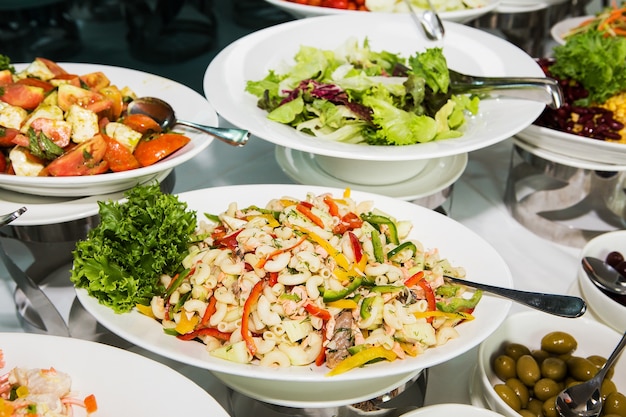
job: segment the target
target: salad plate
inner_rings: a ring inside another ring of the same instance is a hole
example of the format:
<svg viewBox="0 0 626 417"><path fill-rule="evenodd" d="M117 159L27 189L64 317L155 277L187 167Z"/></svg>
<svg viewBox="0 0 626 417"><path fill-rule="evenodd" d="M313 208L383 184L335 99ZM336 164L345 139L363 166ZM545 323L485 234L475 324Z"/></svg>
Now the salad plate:
<svg viewBox="0 0 626 417"><path fill-rule="evenodd" d="M573 29L577 27L582 23L595 17L591 15L581 16L568 18L558 22L551 27L550 32L552 39L559 44L565 44L566 41L563 37Z"/></svg>
<svg viewBox="0 0 626 417"><path fill-rule="evenodd" d="M24 206L28 209L22 216L12 222L10 226L37 226L62 223L97 215L99 210L98 201L105 201L109 200L118 201L124 199L124 190L112 193L90 196L64 197L48 197L30 194L25 194L4 189L0 194L0 213L10 212ZM172 169L167 169L148 178L144 183L155 181L160 183L171 173Z"/></svg>
<svg viewBox="0 0 626 417"><path fill-rule="evenodd" d="M167 366L138 354L107 345L74 338L25 333L0 333L0 349L4 356L5 366L0 369L1 375L15 367L47 369L51 367L70 376L72 383L72 392L81 398L91 394L95 395L98 409L93 415L99 416L148 415L153 416L190 415L197 414L199 409L205 410L215 417L229 417L227 413L218 402L203 389L191 380ZM87 415L82 408L75 407L74 416L81 417Z"/></svg>
<svg viewBox="0 0 626 417"><path fill-rule="evenodd" d="M214 138L186 127L176 126L173 130L183 133L191 139L187 145L168 157L152 165L128 171L109 173L87 176L57 177L35 177L0 174L0 188L27 194L42 196L67 197L80 197L112 193L128 189L139 183L143 183L152 179L161 172L172 169L196 156L210 145ZM118 88L129 87L139 96L154 96L169 102L175 110L177 117L199 123L217 126L218 120L216 112L203 96L182 84L159 76L135 70L111 66L91 64L69 63L58 63L67 71L78 75L99 71L104 73ZM15 64L16 70L24 69L27 64Z"/></svg>
<svg viewBox="0 0 626 417"><path fill-rule="evenodd" d="M329 174L318 165L315 154L295 150L278 146L274 149L277 162L285 174L298 183L321 186L340 187L349 187L354 190L370 192L409 201L432 195L450 186L463 174L469 158L466 153L428 160L422 171L410 179L396 183L380 185L367 185L348 182L337 178Z"/></svg>
<svg viewBox="0 0 626 417"><path fill-rule="evenodd" d="M537 125L531 124L516 135L528 144L555 154L570 158L598 164L619 165L626 165L626 144L621 143L604 141L567 133Z"/></svg>
<svg viewBox="0 0 626 417"><path fill-rule="evenodd" d="M246 82L262 80L271 71L288 65L302 45L329 50L336 49L352 38L361 42L367 39L372 51L388 51L407 57L434 47L441 47L449 67L468 74L486 76L544 77L544 73L534 59L513 44L489 33L453 22L445 22L446 36L442 42L427 40L410 16L402 14L355 13L350 15L324 16L298 20L270 27L239 39L222 50L208 66L203 81L205 94L218 113L232 124L246 129L260 138L281 146L321 155L367 160L389 161L430 159L464 153L491 145L508 138L530 125L540 114L545 107L542 103L517 99L492 98L481 100L478 114L468 119L461 137L403 146L373 146L337 142L313 137L288 126L269 120L266 111L257 107L257 97L245 91Z"/></svg>
<svg viewBox="0 0 626 417"><path fill-rule="evenodd" d="M442 4L442 8L447 7L446 11L437 12L442 20L464 23L484 15L497 8L502 0L485 0L483 5L469 8L463 8L461 1L447 3L440 1L432 1L436 9L438 4ZM340 14L369 13L367 12L357 11L301 4L285 0L265 0L266 2L275 6L289 13L297 18L302 18ZM395 7L405 12L407 11L402 2L395 2ZM377 11L372 13L386 13Z"/></svg>
<svg viewBox="0 0 626 417"><path fill-rule="evenodd" d="M164 333L162 325L157 321L134 310L122 315L102 304L83 289L76 289L77 297L86 310L110 331L136 345L159 355L184 363L213 371L217 377L225 373L232 386L238 381L250 390L267 391L277 382L293 384L292 390L300 390L299 401L320 401L326 392L338 401L336 391L345 392L345 397L351 397L350 387L356 384L360 386L359 395L373 397L378 391L387 387L393 379L400 385L402 379L413 373L454 358L476 346L497 328L510 310L511 301L485 294L473 313L475 319L456 327L460 336L436 348L428 349L418 356L360 368L329 377L326 366L296 366L277 368L231 362L210 355L203 343L180 340ZM435 211L393 198L360 191L351 191L351 198L357 202L371 201L375 207L398 219L409 221L414 225L408 238L421 241L426 248L438 248L441 255L454 264L465 267L468 279L510 288L513 282L509 268L495 249L477 234L454 220ZM200 216L204 213L220 213L235 201L241 207L252 205L265 206L272 198L289 197L301 199L308 193L320 194L331 193L335 196L343 195L344 189L309 185L257 184L211 188L182 193L177 196ZM380 381L383 385L359 383L370 380ZM345 404L351 403L352 398L346 398ZM290 401L286 394L282 400Z"/></svg>

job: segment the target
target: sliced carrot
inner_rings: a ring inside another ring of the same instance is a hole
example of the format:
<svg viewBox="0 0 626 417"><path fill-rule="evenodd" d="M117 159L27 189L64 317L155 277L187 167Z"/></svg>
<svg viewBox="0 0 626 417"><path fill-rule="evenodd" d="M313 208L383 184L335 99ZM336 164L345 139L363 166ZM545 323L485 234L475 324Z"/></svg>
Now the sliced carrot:
<svg viewBox="0 0 626 417"><path fill-rule="evenodd" d="M248 328L252 307L256 304L263 290L265 280L259 280L254 286L244 304L242 315L241 332L242 337L246 344L248 350L251 355L254 356L257 350L256 346Z"/></svg>
<svg viewBox="0 0 626 417"><path fill-rule="evenodd" d="M165 158L183 147L192 140L184 135L172 133L165 133L148 140L141 140L138 144L134 152L135 157L142 167L149 166Z"/></svg>
<svg viewBox="0 0 626 417"><path fill-rule="evenodd" d="M84 402L86 411L88 414L96 412L98 408L95 395L92 394L85 397Z"/></svg>
<svg viewBox="0 0 626 417"><path fill-rule="evenodd" d="M320 228L324 228L325 226L322 220L316 215L312 212L311 208L310 208L306 205L302 203L300 203L296 205L297 212L298 211L303 214L316 225L320 227Z"/></svg>

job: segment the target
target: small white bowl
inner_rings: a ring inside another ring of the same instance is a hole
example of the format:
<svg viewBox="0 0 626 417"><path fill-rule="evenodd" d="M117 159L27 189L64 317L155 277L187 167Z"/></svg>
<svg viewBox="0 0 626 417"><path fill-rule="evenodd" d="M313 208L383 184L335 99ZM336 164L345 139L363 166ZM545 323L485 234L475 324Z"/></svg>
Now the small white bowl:
<svg viewBox="0 0 626 417"><path fill-rule="evenodd" d="M588 277L580 263L578 269L578 280L583 297L586 301L590 310L600 318L604 322L616 330L622 332L626 330L626 306L621 304L613 298L598 288ZM589 241L582 249L579 260L586 256L592 256L604 260L610 251L619 251L626 257L626 230L603 233ZM621 297L626 300L626 295Z"/></svg>
<svg viewBox="0 0 626 417"><path fill-rule="evenodd" d="M420 408L401 415L400 417L448 417L452 416L475 417L502 417L502 415L486 409L474 406L462 404L439 404Z"/></svg>
<svg viewBox="0 0 626 417"><path fill-rule="evenodd" d="M500 354L504 343L509 342L520 343L528 347L531 351L540 347L542 337L553 331L560 331L567 332L575 338L578 346L573 355L585 357L592 355L600 355L607 358L620 340L621 335L602 323L582 317L574 319L559 317L533 310L512 315L506 319L500 327L479 346L478 353L478 364L477 373L478 383L484 396L484 402L490 409L508 417L519 417L519 414L510 407L501 399L493 388L495 384L503 383L495 374L492 368L492 362L495 357ZM614 375L612 379L619 392L626 393L626 357L616 362Z"/></svg>
<svg viewBox="0 0 626 417"><path fill-rule="evenodd" d="M413 161L373 161L343 158L320 155L316 155L315 160L322 170L334 177L354 184L367 185L386 185L399 183L414 177L422 171L429 161L428 159L417 160Z"/></svg>

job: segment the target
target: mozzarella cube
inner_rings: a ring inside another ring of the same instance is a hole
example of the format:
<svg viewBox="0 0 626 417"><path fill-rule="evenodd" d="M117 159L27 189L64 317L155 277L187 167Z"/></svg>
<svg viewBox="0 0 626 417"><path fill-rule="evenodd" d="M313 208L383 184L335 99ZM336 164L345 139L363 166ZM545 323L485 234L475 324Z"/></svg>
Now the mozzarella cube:
<svg viewBox="0 0 626 417"><path fill-rule="evenodd" d="M60 107L53 105L40 105L29 115L27 119L23 124L20 130L22 133L26 134L33 120L39 118L43 118L53 120L64 120L64 115L63 111Z"/></svg>
<svg viewBox="0 0 626 417"><path fill-rule="evenodd" d="M66 116L66 121L69 122L72 127L72 141L76 143L81 143L90 139L99 133L98 118L97 114L92 111L77 105L71 105Z"/></svg>
<svg viewBox="0 0 626 417"><path fill-rule="evenodd" d="M45 63L35 58L23 71L17 73L16 77L20 79L31 77L34 77L42 80L47 81L55 77L55 74L47 67Z"/></svg>
<svg viewBox="0 0 626 417"><path fill-rule="evenodd" d="M29 158L26 152L25 148L19 146L15 146L9 153L9 158L11 162L16 175L21 176L38 176L41 171L44 167L43 163L36 162Z"/></svg>
<svg viewBox="0 0 626 417"><path fill-rule="evenodd" d="M22 125L28 116L28 112L24 109L20 107L10 105L0 101L0 125L7 128L20 129Z"/></svg>
<svg viewBox="0 0 626 417"><path fill-rule="evenodd" d="M136 146L142 137L141 133L136 131L124 124L116 122L109 122L105 127L105 131L106 135L116 140L126 147L132 154Z"/></svg>

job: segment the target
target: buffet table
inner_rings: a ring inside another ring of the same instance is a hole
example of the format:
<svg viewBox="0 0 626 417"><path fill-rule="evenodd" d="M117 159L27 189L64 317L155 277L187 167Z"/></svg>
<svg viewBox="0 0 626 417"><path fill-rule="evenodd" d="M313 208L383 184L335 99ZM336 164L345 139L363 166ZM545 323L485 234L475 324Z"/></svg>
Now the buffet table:
<svg viewBox="0 0 626 417"><path fill-rule="evenodd" d="M578 248L568 246L539 237L518 223L510 214L503 200L513 143L509 139L498 144L470 153L467 168L454 186L450 197L442 206L449 216L476 232L496 248L508 264L512 272L516 288L531 291L562 293L577 293L576 276ZM198 156L176 169L173 192L177 193L209 187L242 184L284 184L293 182L281 169L274 156L274 145L253 136L244 148L234 148L215 141ZM470 376L475 362L476 352L476 347L457 358L429 369L425 404L450 403L470 403ZM26 331L15 308L13 283L4 267L0 263L0 332L21 332ZM207 371L172 362L130 346L123 346L165 362L197 382L229 411L229 390ZM65 283L50 289L49 296L67 320L74 298L74 291L68 279ZM4 247L22 269L28 268L34 260L15 239L5 239ZM527 309L514 304L511 313Z"/></svg>

